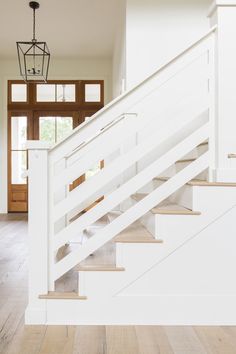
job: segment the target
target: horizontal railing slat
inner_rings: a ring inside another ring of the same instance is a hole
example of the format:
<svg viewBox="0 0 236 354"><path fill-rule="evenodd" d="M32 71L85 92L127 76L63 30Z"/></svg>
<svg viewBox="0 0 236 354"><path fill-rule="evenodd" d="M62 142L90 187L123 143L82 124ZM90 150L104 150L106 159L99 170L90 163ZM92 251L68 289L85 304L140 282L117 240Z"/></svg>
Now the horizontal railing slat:
<svg viewBox="0 0 236 354"><path fill-rule="evenodd" d="M79 177L83 174L92 166L104 159L118 149L119 149L123 141L133 134L138 130L138 121L134 122L130 115L129 115L126 120L121 121L115 126L98 136L98 138L92 141L86 148L82 150L80 155L72 165L66 168L54 177L54 184L53 186L55 191L62 186L68 184L72 181ZM134 114L132 118L137 117Z"/></svg>
<svg viewBox="0 0 236 354"><path fill-rule="evenodd" d="M168 197L173 193L180 188L190 180L203 171L209 166L209 153L207 152L178 173L139 202L129 209L127 211L105 227L91 238L79 249L73 252L72 252L56 264L55 263L53 275L55 281L69 270L86 258L97 249L101 247L119 233L146 213L156 205Z"/></svg>
<svg viewBox="0 0 236 354"><path fill-rule="evenodd" d="M176 117L175 124L166 125L161 129L151 135L148 140L142 142L127 153L122 155L119 157L98 173L92 178L86 181L74 190L70 192L67 198L63 200L55 206L54 217L54 221L60 218L77 205L78 206L93 193L104 187L108 183L117 176L121 175L124 171L153 150L163 143L163 142L182 130L189 123L189 115L184 116L184 113L183 116ZM197 101L188 112L191 118L193 115L195 118L207 109L208 101L206 96L201 101ZM78 178L81 174L80 162L73 167L78 171ZM92 152L96 156L99 151L99 146Z"/></svg>
<svg viewBox="0 0 236 354"><path fill-rule="evenodd" d="M69 241L87 227L95 222L104 215L126 199L132 194L149 182L173 164L179 159L209 137L209 123L206 123L205 125L198 129L188 137L182 141L146 168L109 195L95 207L79 218L64 229L54 236L54 243L55 249L57 249Z"/></svg>

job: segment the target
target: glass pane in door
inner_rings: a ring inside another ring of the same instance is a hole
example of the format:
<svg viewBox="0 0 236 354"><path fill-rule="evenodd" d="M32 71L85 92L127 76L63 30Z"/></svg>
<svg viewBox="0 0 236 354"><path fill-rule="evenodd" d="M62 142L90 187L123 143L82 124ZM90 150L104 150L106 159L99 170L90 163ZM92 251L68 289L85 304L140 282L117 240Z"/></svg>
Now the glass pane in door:
<svg viewBox="0 0 236 354"><path fill-rule="evenodd" d="M41 141L45 141L50 142L53 144L55 144L56 140L56 118L54 117L40 117L39 120L39 138Z"/></svg>
<svg viewBox="0 0 236 354"><path fill-rule="evenodd" d="M26 139L27 141L27 117L23 116L19 116L21 117L11 117L11 149L14 150L21 150L25 149Z"/></svg>
<svg viewBox="0 0 236 354"><path fill-rule="evenodd" d="M57 125L56 134L56 138L57 142L61 141L72 132L73 128L73 119L70 117L57 117L56 119Z"/></svg>
<svg viewBox="0 0 236 354"><path fill-rule="evenodd" d="M27 168L27 152L25 151L12 151L11 154L11 183L14 184L26 184L26 179L23 175Z"/></svg>
<svg viewBox="0 0 236 354"><path fill-rule="evenodd" d="M73 128L73 118L71 117L59 117L61 116L56 117L52 116L54 117L39 117L39 138L40 140L49 142L53 144L57 143L61 141L68 135L72 132Z"/></svg>

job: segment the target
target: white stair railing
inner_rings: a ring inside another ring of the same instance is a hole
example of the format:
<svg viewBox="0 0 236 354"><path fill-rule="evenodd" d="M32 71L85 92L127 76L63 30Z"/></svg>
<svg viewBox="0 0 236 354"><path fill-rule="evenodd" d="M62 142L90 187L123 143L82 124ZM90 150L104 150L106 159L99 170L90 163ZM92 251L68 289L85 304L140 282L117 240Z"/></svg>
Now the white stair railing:
<svg viewBox="0 0 236 354"><path fill-rule="evenodd" d="M164 200L190 180L209 167L209 156L208 152L192 163L169 180L167 184L157 188L141 201L129 209L110 224L97 233L77 250L73 251L54 265L53 279L57 279L115 236L163 200ZM161 173L202 142L209 138L209 124L207 123L187 138L165 154L148 167L120 187L112 193L91 210L77 219L72 225L68 226L68 230L55 235L57 239L56 248L64 244L68 237L74 236L96 221L134 193Z"/></svg>
<svg viewBox="0 0 236 354"><path fill-rule="evenodd" d="M160 202L207 168L212 172L215 163L214 98L214 71L215 27L202 38L135 88L126 93L99 112L89 121L83 124L70 136L50 150L39 150L35 144L30 147L29 183L31 191L39 186L41 190L45 182L47 192L40 206L44 203L46 212L37 220L38 201L30 194L29 217L34 216L29 225L32 239L35 228L37 236L43 224L44 249L40 248L39 251L47 255L47 271L43 272L47 280L48 290L54 290L54 285L56 280ZM207 139L209 140L209 151L183 169L161 186L155 189L145 198L130 208L74 251L72 251L59 261L55 260L58 249L125 200ZM105 168L70 192L69 185L96 163L105 159ZM43 171L37 171L37 159L43 155L44 166L40 165L43 170L44 182L40 184L38 180ZM79 213L103 196L103 200L84 214ZM121 148L135 136L137 142L127 150ZM150 162L142 169L137 168L137 163L144 159ZM33 264L44 258L38 256L34 246ZM33 294L45 292L45 280L42 287L37 287ZM127 178L122 177L132 166L135 172ZM68 216L78 214L75 220L68 223ZM107 164L106 162L111 154L115 154L115 158ZM162 99L169 92L168 100ZM145 136L142 131L152 132ZM181 104L181 111L177 114ZM38 196L42 193L38 189Z"/></svg>

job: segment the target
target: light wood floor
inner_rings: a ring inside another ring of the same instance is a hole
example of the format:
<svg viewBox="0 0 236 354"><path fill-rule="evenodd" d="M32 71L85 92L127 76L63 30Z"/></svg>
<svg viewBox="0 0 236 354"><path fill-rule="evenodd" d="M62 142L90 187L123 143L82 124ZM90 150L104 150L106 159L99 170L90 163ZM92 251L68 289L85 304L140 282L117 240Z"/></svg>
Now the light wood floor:
<svg viewBox="0 0 236 354"><path fill-rule="evenodd" d="M236 327L170 327L148 326L70 326L24 326L24 312L27 301L27 221L25 215L10 215L8 216L0 216L0 354L236 354Z"/></svg>

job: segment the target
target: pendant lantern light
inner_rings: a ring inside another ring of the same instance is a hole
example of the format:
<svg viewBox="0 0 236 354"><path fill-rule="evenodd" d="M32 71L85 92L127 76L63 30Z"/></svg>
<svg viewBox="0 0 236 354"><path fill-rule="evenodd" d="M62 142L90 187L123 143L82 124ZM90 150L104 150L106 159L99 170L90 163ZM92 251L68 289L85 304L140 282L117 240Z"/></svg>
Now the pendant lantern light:
<svg viewBox="0 0 236 354"><path fill-rule="evenodd" d="M33 39L30 41L23 41L17 42L17 50L19 63L20 73L23 78L25 82L36 82L43 83L47 82L48 73L50 60L50 53L46 42L37 41L35 34L35 12L40 6L38 2L33 1L29 2L29 6L33 11Z"/></svg>

